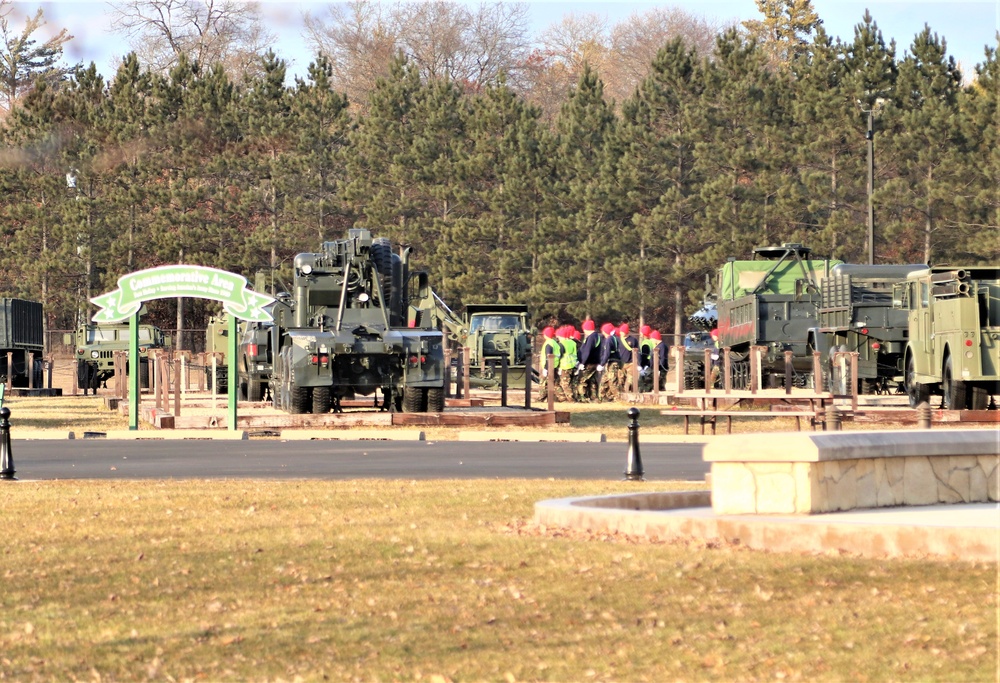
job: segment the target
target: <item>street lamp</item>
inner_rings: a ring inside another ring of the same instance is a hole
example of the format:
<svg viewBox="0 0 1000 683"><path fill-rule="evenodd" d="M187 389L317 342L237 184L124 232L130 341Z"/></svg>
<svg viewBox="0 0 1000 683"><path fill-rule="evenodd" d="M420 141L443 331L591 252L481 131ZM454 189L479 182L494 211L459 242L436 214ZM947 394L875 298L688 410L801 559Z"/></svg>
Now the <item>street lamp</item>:
<svg viewBox="0 0 1000 683"><path fill-rule="evenodd" d="M867 128L866 132L868 176L867 185L867 230L868 264L873 266L875 262L874 255L875 250L874 241L875 226L873 198L874 184L874 114L880 110L884 102L884 98L877 98L871 108L867 109L862 108L861 112L867 115ZM861 101L857 102L861 107Z"/></svg>

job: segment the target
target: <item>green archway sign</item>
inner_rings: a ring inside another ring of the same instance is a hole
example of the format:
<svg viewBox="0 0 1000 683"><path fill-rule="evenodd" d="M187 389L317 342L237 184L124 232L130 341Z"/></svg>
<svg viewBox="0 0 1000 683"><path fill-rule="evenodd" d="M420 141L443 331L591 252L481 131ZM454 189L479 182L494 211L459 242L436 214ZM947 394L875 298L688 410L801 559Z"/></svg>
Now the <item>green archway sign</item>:
<svg viewBox="0 0 1000 683"><path fill-rule="evenodd" d="M91 299L100 309L92 318L95 323L111 323L129 320L130 331L129 359L131 368L138 368L138 324L139 312L144 302L163 298L202 298L221 302L229 317L228 338L228 426L230 430L236 430L238 370L237 360L238 344L238 320L265 322L273 319L265 308L275 301L272 297L247 288L247 280L242 276L218 269L195 265L176 264L138 271L119 278L117 289ZM131 372L129 379L129 429L138 430L139 372Z"/></svg>

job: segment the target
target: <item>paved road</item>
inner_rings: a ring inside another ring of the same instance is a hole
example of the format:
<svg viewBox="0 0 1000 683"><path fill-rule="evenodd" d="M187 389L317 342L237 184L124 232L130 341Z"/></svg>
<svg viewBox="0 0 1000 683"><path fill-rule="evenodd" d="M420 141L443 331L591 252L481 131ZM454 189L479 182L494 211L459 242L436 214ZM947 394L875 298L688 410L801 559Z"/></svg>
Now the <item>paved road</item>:
<svg viewBox="0 0 1000 683"><path fill-rule="evenodd" d="M621 479L627 464L627 444L622 443L426 442L388 441L148 441L86 440L14 441L11 448L17 480L86 479L239 478L281 479L286 478L341 479L369 478L442 479L496 478ZM710 468L701 458L702 444L640 444L641 460L646 480L702 480Z"/></svg>

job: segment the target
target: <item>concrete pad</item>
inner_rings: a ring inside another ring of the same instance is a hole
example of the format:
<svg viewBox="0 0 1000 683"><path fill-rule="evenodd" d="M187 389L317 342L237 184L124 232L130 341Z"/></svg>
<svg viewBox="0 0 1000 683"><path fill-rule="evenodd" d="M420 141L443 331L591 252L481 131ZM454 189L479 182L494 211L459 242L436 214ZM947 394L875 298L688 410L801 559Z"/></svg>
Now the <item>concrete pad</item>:
<svg viewBox="0 0 1000 683"><path fill-rule="evenodd" d="M515 442L519 441L530 442L560 442L583 443L602 443L606 441L605 434L597 432L514 431L496 432L492 431L458 431L458 441L475 441L482 442L487 441L504 442L508 441Z"/></svg>
<svg viewBox="0 0 1000 683"><path fill-rule="evenodd" d="M286 441L319 440L356 440L425 441L425 434L422 430L402 429L386 429L380 430L358 429L313 429L311 430L282 430L280 438Z"/></svg>
<svg viewBox="0 0 1000 683"><path fill-rule="evenodd" d="M213 430L113 430L104 433L104 438L111 439L134 440L249 440L247 431ZM92 436L87 438L103 438L98 436Z"/></svg>
<svg viewBox="0 0 1000 683"><path fill-rule="evenodd" d="M27 430L15 429L11 429L10 434L12 441L19 440L72 440L76 438L76 434L72 431L49 429Z"/></svg>
<svg viewBox="0 0 1000 683"><path fill-rule="evenodd" d="M996 503L911 506L808 515L717 515L694 495L706 492L671 492L560 499L537 502L535 506L535 521L541 525L593 531L610 531L642 536L657 540L681 540L693 538L737 544L754 549L780 552L831 553L875 558L905 557L986 562L1000 562L1000 507Z"/></svg>

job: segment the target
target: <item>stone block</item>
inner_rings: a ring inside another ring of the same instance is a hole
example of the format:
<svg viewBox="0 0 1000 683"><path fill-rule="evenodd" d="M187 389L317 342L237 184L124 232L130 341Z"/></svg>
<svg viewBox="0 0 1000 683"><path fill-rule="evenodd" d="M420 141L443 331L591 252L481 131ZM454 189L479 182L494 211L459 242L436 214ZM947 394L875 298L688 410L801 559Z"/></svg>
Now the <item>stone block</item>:
<svg viewBox="0 0 1000 683"><path fill-rule="evenodd" d="M903 494L903 504L910 505L925 505L938 503L938 483L930 463L930 459L926 457L906 457L904 467Z"/></svg>

